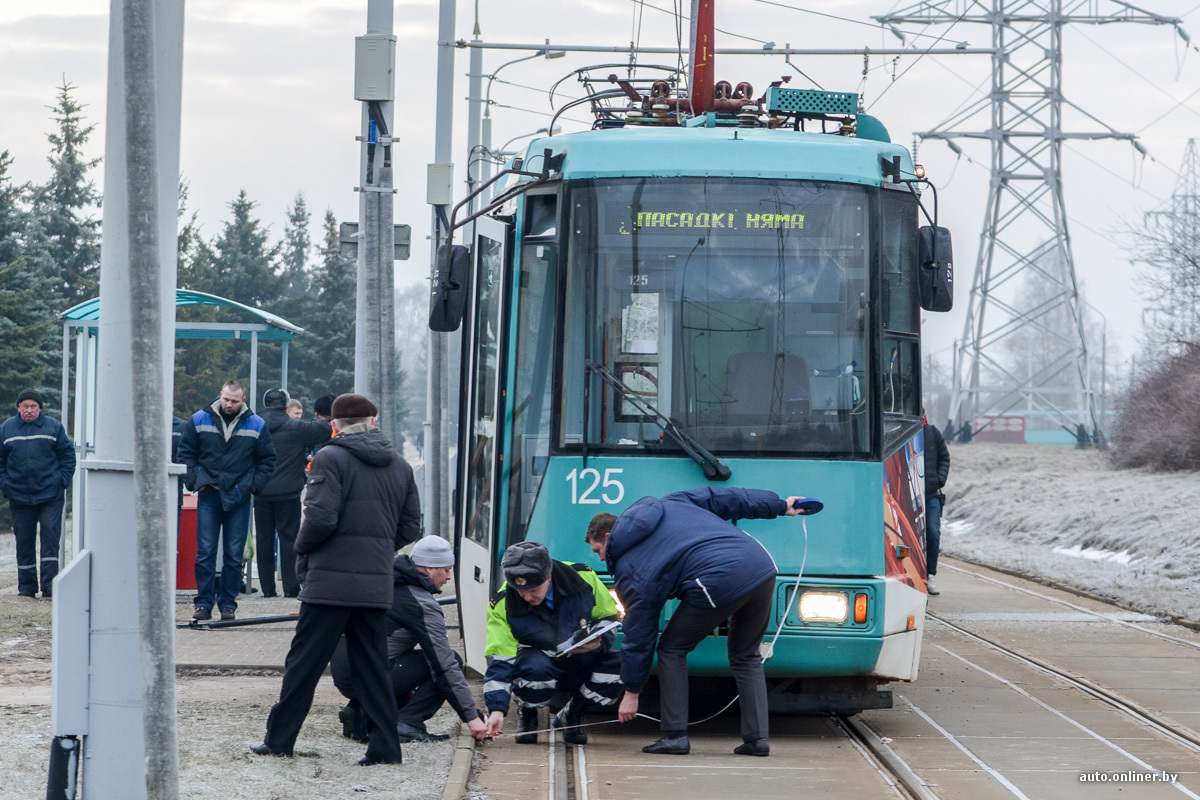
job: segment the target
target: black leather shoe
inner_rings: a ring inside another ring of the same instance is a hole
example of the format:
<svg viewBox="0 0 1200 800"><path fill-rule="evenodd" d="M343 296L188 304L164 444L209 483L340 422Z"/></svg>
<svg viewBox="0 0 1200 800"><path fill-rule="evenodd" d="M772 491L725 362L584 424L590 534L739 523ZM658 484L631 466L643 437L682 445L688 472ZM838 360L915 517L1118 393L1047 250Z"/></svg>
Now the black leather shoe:
<svg viewBox="0 0 1200 800"><path fill-rule="evenodd" d="M562 739L568 744L583 745L588 742L588 736L581 728L583 713L583 702L576 696L571 699L568 704L553 717L551 727L561 730Z"/></svg>
<svg viewBox="0 0 1200 800"><path fill-rule="evenodd" d="M367 731L365 719L361 713L357 711L354 705L348 704L338 711L338 719L342 724L342 736L364 744L369 743L369 732Z"/></svg>
<svg viewBox="0 0 1200 800"><path fill-rule="evenodd" d="M232 608L222 608L220 611L220 617L222 621L230 621L236 618L235 610Z"/></svg>
<svg viewBox="0 0 1200 800"><path fill-rule="evenodd" d="M290 757L292 754L272 750L269 746L264 743L260 744L254 745L249 748L251 752L257 755L264 756Z"/></svg>
<svg viewBox="0 0 1200 800"><path fill-rule="evenodd" d="M212 612L211 608L201 607L196 607L192 619L198 621L204 621L211 620L212 616Z"/></svg>
<svg viewBox="0 0 1200 800"><path fill-rule="evenodd" d="M690 754L690 743L687 736L673 738L661 738L654 743L646 746L642 748L642 752L653 754L662 754L685 755Z"/></svg>
<svg viewBox="0 0 1200 800"><path fill-rule="evenodd" d="M514 738L515 743L520 744L536 744L538 739L537 733L538 723L538 713L536 708L529 708L523 707L519 709L518 734Z"/></svg>
<svg viewBox="0 0 1200 800"><path fill-rule="evenodd" d="M378 759L366 756L364 756L357 761L358 766L369 766L381 764L402 764L402 758L398 758L394 760L388 759Z"/></svg>
<svg viewBox="0 0 1200 800"><path fill-rule="evenodd" d="M760 738L753 741L744 743L734 749L734 753L740 755L747 755L761 757L765 757L769 756L770 751L768 739L764 738Z"/></svg>
<svg viewBox="0 0 1200 800"><path fill-rule="evenodd" d="M444 741L450 739L449 735L441 734L433 734L425 730L403 722L399 722L396 727L400 744L416 742L431 742Z"/></svg>
<svg viewBox="0 0 1200 800"><path fill-rule="evenodd" d="M264 591L260 594L262 598L274 598L278 596L276 592L268 592Z"/></svg>

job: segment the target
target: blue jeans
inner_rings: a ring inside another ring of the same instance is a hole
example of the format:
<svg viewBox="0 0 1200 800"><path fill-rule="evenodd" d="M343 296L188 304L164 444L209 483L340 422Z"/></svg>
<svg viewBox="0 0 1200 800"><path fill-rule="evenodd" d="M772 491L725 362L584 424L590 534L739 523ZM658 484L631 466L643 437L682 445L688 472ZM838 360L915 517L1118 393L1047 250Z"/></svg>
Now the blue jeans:
<svg viewBox="0 0 1200 800"><path fill-rule="evenodd" d="M249 500L227 511L223 509L219 490L214 488L202 490L197 497L197 553L195 569L197 592L194 603L196 607L211 608L215 605L222 609L237 609L236 598L242 586L242 564L250 520L251 504ZM215 585L217 543L223 529L224 534L222 552L223 562L219 590Z"/></svg>
<svg viewBox="0 0 1200 800"><path fill-rule="evenodd" d="M943 502L938 496L926 495L926 551L927 571L928 575L935 575L937 571L937 565L940 547L940 533Z"/></svg>

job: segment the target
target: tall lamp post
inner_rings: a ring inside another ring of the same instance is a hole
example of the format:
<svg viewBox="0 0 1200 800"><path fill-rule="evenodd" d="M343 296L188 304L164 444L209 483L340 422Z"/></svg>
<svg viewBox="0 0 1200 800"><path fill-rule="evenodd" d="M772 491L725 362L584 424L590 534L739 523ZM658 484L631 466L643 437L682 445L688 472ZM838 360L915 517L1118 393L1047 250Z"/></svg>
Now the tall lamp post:
<svg viewBox="0 0 1200 800"><path fill-rule="evenodd" d="M484 98L482 102L484 107L481 129L482 136L480 146L484 154L491 152L492 130L492 121L490 115L490 110L492 103L490 95L493 83L500 72L511 65L536 58L543 57L548 60L560 58L566 55L565 50L554 50L543 48L529 55L511 60L502 64L486 76L488 80ZM491 177L491 161L485 158L482 162L482 168L480 178L481 183L486 183ZM475 157L476 153L472 152L468 154L469 161ZM544 127L538 133L547 132Z"/></svg>

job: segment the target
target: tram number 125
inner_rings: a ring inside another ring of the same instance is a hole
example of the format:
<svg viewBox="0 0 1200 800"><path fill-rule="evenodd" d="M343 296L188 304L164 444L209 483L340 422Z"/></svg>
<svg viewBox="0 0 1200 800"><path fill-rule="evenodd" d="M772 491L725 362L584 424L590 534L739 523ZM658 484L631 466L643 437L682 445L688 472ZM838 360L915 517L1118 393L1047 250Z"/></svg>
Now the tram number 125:
<svg viewBox="0 0 1200 800"><path fill-rule="evenodd" d="M623 484L613 476L623 472L620 468L605 469L602 477L599 470L592 468L586 468L581 470L573 469L567 474L566 479L571 485L571 504L599 504L603 502L609 504L617 504L623 499L625 491ZM598 497L594 495L600 487L604 488Z"/></svg>

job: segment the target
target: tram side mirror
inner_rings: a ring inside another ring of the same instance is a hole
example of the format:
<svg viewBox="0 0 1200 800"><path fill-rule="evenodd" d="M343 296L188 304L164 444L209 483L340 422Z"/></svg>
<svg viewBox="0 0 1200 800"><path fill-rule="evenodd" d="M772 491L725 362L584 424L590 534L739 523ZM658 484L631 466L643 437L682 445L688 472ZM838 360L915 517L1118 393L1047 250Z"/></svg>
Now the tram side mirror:
<svg viewBox="0 0 1200 800"><path fill-rule="evenodd" d="M953 308L953 264L951 235L949 230L941 227L924 226L919 229L918 243L919 255L919 281L920 305L926 311L944 312L949 311Z"/></svg>
<svg viewBox="0 0 1200 800"><path fill-rule="evenodd" d="M429 325L431 330L439 332L449 332L457 330L463 317L468 294L470 270L470 253L467 247L461 245L445 246L439 247L435 273L431 281L432 287L430 302Z"/></svg>

